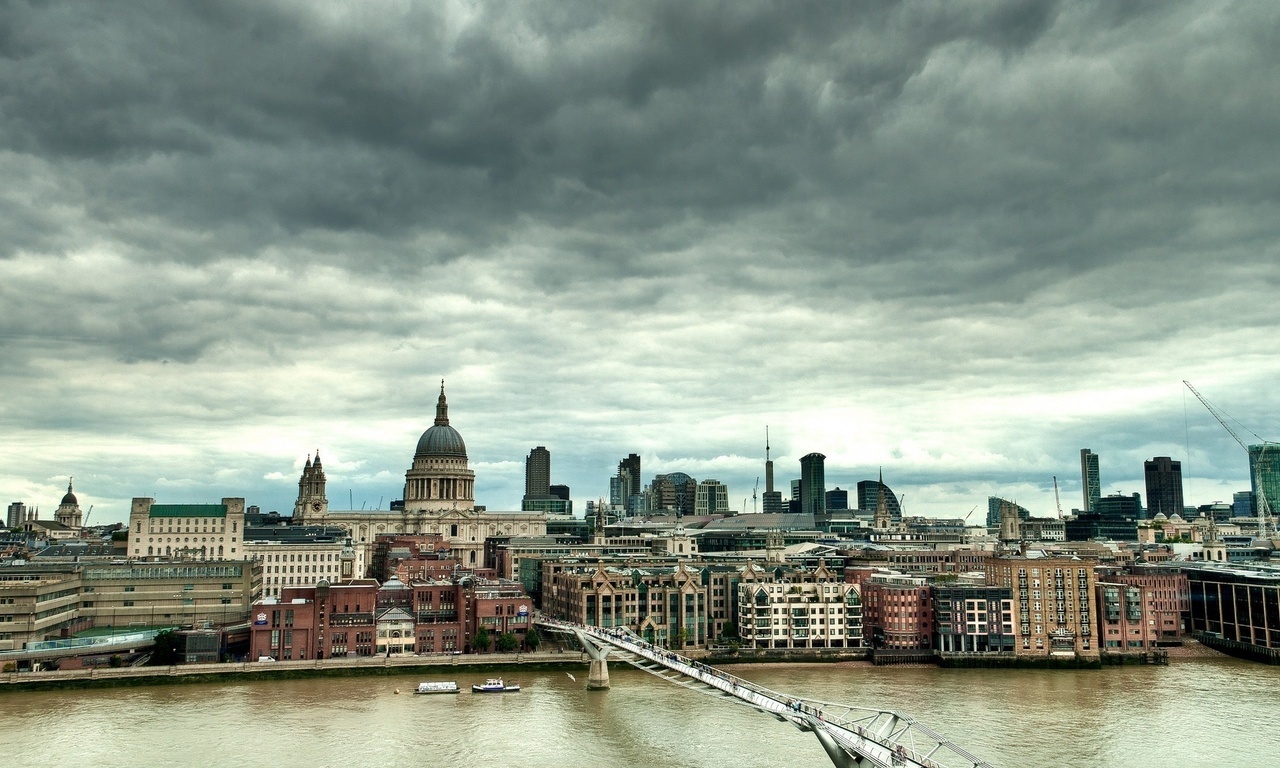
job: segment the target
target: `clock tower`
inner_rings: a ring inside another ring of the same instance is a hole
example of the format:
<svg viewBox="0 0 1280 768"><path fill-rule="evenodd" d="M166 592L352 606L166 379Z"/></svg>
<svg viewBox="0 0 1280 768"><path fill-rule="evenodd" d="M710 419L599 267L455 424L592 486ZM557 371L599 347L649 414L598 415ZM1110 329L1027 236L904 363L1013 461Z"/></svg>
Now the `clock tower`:
<svg viewBox="0 0 1280 768"><path fill-rule="evenodd" d="M308 524L323 523L328 513L328 501L325 495L326 480L318 450L313 461L309 455L299 481L299 491L293 514L294 524Z"/></svg>

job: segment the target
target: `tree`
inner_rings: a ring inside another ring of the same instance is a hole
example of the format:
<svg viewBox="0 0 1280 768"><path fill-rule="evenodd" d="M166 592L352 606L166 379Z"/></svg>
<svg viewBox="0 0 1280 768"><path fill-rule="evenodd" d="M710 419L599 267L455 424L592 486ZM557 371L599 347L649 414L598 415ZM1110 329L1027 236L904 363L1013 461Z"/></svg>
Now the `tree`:
<svg viewBox="0 0 1280 768"><path fill-rule="evenodd" d="M735 622L731 621L726 621L722 626L722 630L721 635L723 639L735 639L739 637L738 629Z"/></svg>
<svg viewBox="0 0 1280 768"><path fill-rule="evenodd" d="M179 663L181 655L179 651L179 638L173 630L164 630L156 634L154 641L154 647L149 665L169 665Z"/></svg>
<svg viewBox="0 0 1280 768"><path fill-rule="evenodd" d="M684 648L688 643L690 634L686 628L682 627L678 629L676 636L677 648Z"/></svg>
<svg viewBox="0 0 1280 768"><path fill-rule="evenodd" d="M473 646L477 652L483 652L488 650L491 642L491 639L488 630L484 627L480 627L475 634L473 640Z"/></svg>
<svg viewBox="0 0 1280 768"><path fill-rule="evenodd" d="M498 635L496 643L496 648L498 652L505 653L511 653L518 647L519 641L513 632L506 632Z"/></svg>
<svg viewBox="0 0 1280 768"><path fill-rule="evenodd" d="M524 639L525 644L531 652L536 652L541 640L540 635L535 627L530 627L526 633Z"/></svg>

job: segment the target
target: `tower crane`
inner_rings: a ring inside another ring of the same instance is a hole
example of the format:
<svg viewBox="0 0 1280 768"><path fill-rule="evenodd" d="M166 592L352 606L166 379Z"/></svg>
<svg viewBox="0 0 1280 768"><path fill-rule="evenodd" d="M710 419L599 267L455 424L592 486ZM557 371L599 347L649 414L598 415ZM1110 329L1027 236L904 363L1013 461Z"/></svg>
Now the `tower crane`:
<svg viewBox="0 0 1280 768"><path fill-rule="evenodd" d="M1260 538L1269 540L1271 536L1271 514L1270 503L1266 496L1261 474L1262 461L1257 461L1252 468L1253 484L1257 490L1256 503ZM1189 381L1183 380L1184 384L1237 443L1245 450L1246 456L1250 455L1248 446L1231 427L1227 422L1228 416L1210 403ZM1270 451L1280 451L1280 444L1264 440L1255 433L1250 432L1262 443L1262 459Z"/></svg>
<svg viewBox="0 0 1280 768"><path fill-rule="evenodd" d="M1057 513L1057 517L1060 521L1063 517L1058 486L1056 476L1053 476L1055 499Z"/></svg>
<svg viewBox="0 0 1280 768"><path fill-rule="evenodd" d="M752 495L753 513L758 512L757 505L758 494L759 480L759 475L756 479L755 484Z"/></svg>

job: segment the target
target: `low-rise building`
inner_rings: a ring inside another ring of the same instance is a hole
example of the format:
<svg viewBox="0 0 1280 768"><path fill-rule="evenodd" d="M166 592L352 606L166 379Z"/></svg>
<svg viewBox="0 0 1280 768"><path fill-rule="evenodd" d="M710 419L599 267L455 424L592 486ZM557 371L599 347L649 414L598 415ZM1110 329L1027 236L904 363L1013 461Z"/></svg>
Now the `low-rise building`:
<svg viewBox="0 0 1280 768"><path fill-rule="evenodd" d="M933 601L936 613L936 635L935 648L942 654L1014 654L1016 643L1014 623L1014 602L1009 587L957 584L935 584L933 590Z"/></svg>
<svg viewBox="0 0 1280 768"><path fill-rule="evenodd" d="M924 578L894 574L875 574L861 584L864 644L875 649L909 650L927 650L932 648L934 636L933 626L934 614L930 584Z"/></svg>
<svg viewBox="0 0 1280 768"><path fill-rule="evenodd" d="M133 498L129 523L129 556L134 559L151 558L202 560L244 560L243 544L245 507L244 498L223 498L219 504L156 504L152 498Z"/></svg>

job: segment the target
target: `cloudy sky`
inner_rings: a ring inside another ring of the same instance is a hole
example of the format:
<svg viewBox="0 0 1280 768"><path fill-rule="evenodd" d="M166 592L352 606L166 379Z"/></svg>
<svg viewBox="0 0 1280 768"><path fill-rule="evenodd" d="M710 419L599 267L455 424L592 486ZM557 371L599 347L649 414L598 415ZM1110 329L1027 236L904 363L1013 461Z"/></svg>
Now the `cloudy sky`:
<svg viewBox="0 0 1280 768"><path fill-rule="evenodd" d="M871 3L509 2L265 2L92 4L0 2L0 494L53 511L70 474L95 523L125 519L130 496L191 503L241 495L266 509L290 510L302 461L320 448L334 508L377 506L399 497L418 434L430 424L441 378L477 475L477 501L495 509L518 508L527 450L543 444L553 452L553 480L572 485L577 507L604 494L619 457L640 452L645 475L678 470L727 482L736 508L762 472L765 424L784 486L809 451L826 453L828 487L884 474L912 514L961 515L998 493L1051 515L1056 474L1066 510L1080 505L1079 448L1100 453L1104 492L1143 492L1141 460L1160 454L1184 460L1189 504L1225 499L1248 484L1245 454L1181 385L1185 378L1251 430L1277 440L1280 255L1280 3L964 0Z"/></svg>

